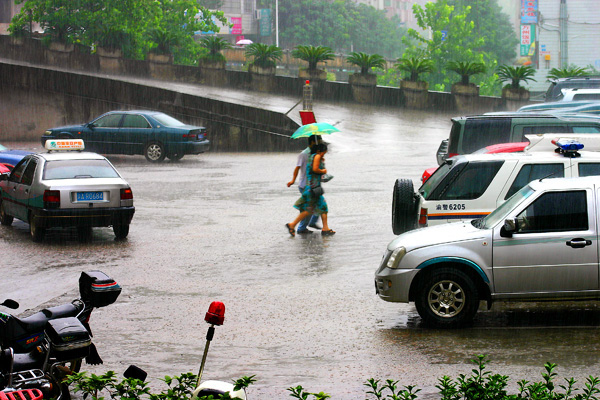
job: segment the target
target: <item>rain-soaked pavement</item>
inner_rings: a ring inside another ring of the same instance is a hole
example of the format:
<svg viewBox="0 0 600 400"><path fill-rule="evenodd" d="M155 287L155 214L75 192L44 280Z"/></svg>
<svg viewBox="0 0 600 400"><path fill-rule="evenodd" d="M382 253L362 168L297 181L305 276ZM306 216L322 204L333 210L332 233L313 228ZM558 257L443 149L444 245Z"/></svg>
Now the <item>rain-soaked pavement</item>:
<svg viewBox="0 0 600 400"><path fill-rule="evenodd" d="M417 183L424 168L435 165L435 151L450 129L449 115L347 105L316 104L317 119L337 124L341 131L326 138L331 144L326 167L336 177L325 186L331 226L338 234L324 238L320 234L291 238L283 225L297 215L291 204L298 198L297 187L287 188L297 154L271 153L240 154L210 153L150 166L142 156L108 156L133 187L136 209L128 241L115 242L110 228L95 229L92 244L78 244L73 231L52 232L41 245L30 242L26 224L16 221L12 227L0 227L0 250L2 266L2 295L22 302L21 310L67 301L77 296L77 281L81 271L99 269L115 278L124 289L116 303L93 312L91 323L96 344L105 362L101 367L84 367L96 374L110 369L120 373L133 363L148 371L153 389L165 388L160 377L199 370L208 325L202 320L211 300L223 301L227 307L225 324L216 329L203 378L228 380L255 374L257 382L249 388L250 399L289 399L288 387L302 385L307 391L328 393L335 399L365 399L367 378L398 379L400 385L418 385L420 398L435 398L437 379L444 375L455 377L472 369L471 359L478 354L488 354L492 371L511 376L511 389L519 379L540 380L544 362L557 362L560 377L576 377L581 384L587 375L600 375L598 366L600 310L596 303L495 305L490 311L481 310L472 328L442 331L423 328L413 305L385 303L374 294L373 275L387 243L394 238L391 229L391 196L394 179L407 176ZM38 147L35 143L8 144L21 147Z"/></svg>

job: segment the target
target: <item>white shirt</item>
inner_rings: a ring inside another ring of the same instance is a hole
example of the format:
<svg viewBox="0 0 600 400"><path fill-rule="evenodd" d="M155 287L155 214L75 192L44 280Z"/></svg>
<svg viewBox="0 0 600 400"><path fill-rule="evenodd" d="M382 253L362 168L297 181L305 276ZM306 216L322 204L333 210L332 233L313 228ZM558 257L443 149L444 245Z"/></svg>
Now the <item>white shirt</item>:
<svg viewBox="0 0 600 400"><path fill-rule="evenodd" d="M299 175L300 177L298 183L298 188L303 189L306 185L306 169L309 156L312 150L308 147L300 153L297 160L297 167L300 167Z"/></svg>

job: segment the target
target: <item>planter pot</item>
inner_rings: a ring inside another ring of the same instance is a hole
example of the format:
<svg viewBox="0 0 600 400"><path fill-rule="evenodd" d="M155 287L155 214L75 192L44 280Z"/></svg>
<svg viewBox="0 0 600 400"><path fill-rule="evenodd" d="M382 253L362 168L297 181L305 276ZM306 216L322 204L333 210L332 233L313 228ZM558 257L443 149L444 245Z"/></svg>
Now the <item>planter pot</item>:
<svg viewBox="0 0 600 400"><path fill-rule="evenodd" d="M172 65L173 57L171 54L162 54L148 53L147 56L147 60L149 67L149 72L151 77L155 79L170 80L175 80L174 70Z"/></svg>
<svg viewBox="0 0 600 400"><path fill-rule="evenodd" d="M429 108L429 98L428 83L421 81L413 82L415 81L411 81L401 80L400 85L404 98L406 108L415 109L425 109Z"/></svg>
<svg viewBox="0 0 600 400"><path fill-rule="evenodd" d="M69 61L74 48L74 44L67 44L56 42L51 42L46 52L46 57L48 64L58 66L66 66L70 64Z"/></svg>
<svg viewBox="0 0 600 400"><path fill-rule="evenodd" d="M349 83L351 86L353 97L356 102L364 104L371 104L374 102L376 85L377 83L375 75L371 74L364 75L356 73L349 76Z"/></svg>
<svg viewBox="0 0 600 400"><path fill-rule="evenodd" d="M276 70L276 66L264 68L250 64L248 70L251 75L251 83L250 85L252 90L263 92L271 92L275 90L276 83L274 78Z"/></svg>
<svg viewBox="0 0 600 400"><path fill-rule="evenodd" d="M529 101L530 96L530 92L526 89L521 87L517 89L510 87L505 87L502 91L502 97L505 103L506 110L512 111L520 108L521 106L526 105Z"/></svg>
<svg viewBox="0 0 600 400"><path fill-rule="evenodd" d="M99 58L99 67L101 72L110 73L114 73L118 74L123 72L122 51L119 49L108 48L100 47L96 47L96 53Z"/></svg>
<svg viewBox="0 0 600 400"><path fill-rule="evenodd" d="M451 92L454 98L455 103L457 111L462 112L474 112L478 105L479 95L479 88L476 84L471 84L465 85L461 83L455 83L452 87Z"/></svg>
<svg viewBox="0 0 600 400"><path fill-rule="evenodd" d="M200 59L198 64L201 71L201 83L208 85L215 86L223 86L228 83L227 76L225 69L225 61L221 60L217 61L213 60Z"/></svg>

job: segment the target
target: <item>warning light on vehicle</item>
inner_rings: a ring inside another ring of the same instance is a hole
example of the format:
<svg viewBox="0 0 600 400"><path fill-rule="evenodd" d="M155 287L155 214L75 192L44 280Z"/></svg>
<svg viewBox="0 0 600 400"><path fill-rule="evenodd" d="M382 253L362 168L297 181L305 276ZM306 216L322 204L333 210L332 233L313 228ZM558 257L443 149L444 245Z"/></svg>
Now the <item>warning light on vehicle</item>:
<svg viewBox="0 0 600 400"><path fill-rule="evenodd" d="M565 151L576 151L580 150L584 148L583 144L575 140L571 139L559 139L557 140L553 140L554 144L562 150Z"/></svg>
<svg viewBox="0 0 600 400"><path fill-rule="evenodd" d="M214 301L210 305L208 311L205 316L205 321L210 324L219 326L223 324L224 320L225 306L222 302Z"/></svg>

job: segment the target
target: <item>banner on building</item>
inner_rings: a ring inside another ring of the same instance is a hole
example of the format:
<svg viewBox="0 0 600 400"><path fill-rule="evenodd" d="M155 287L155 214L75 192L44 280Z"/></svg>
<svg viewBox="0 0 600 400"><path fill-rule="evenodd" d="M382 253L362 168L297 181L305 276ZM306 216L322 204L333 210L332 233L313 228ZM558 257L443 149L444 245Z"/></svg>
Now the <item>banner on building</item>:
<svg viewBox="0 0 600 400"><path fill-rule="evenodd" d="M261 9L257 11L261 12L260 13L259 24L259 28L260 36L271 36L272 32L272 27L271 29L272 24L271 19L271 9Z"/></svg>
<svg viewBox="0 0 600 400"><path fill-rule="evenodd" d="M230 20L233 25L230 29L230 34L235 35L241 35L242 33L242 18L240 17L231 17Z"/></svg>
<svg viewBox="0 0 600 400"><path fill-rule="evenodd" d="M521 0L521 24L538 24L538 0Z"/></svg>
<svg viewBox="0 0 600 400"><path fill-rule="evenodd" d="M520 54L522 56L533 56L535 53L535 25L521 25L521 31Z"/></svg>

